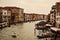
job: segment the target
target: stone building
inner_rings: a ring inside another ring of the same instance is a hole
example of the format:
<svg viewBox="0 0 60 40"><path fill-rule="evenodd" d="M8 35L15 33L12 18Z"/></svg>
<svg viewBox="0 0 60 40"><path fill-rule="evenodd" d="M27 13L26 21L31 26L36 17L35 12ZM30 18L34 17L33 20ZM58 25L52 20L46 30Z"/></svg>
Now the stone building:
<svg viewBox="0 0 60 40"><path fill-rule="evenodd" d="M57 9L56 18L56 25L59 29L60 27L60 2L56 2L56 11Z"/></svg>
<svg viewBox="0 0 60 40"><path fill-rule="evenodd" d="M15 23L19 22L24 21L24 16L23 15L24 9L17 7L4 7L5 9L10 10L11 10L11 23Z"/></svg>
<svg viewBox="0 0 60 40"><path fill-rule="evenodd" d="M9 26L10 26L11 15L11 11L4 8L5 7L0 7L0 20L1 22L0 23L2 27Z"/></svg>
<svg viewBox="0 0 60 40"><path fill-rule="evenodd" d="M50 12L50 22L53 23L54 26L60 28L60 2L56 2L56 4L52 6L52 8Z"/></svg>
<svg viewBox="0 0 60 40"><path fill-rule="evenodd" d="M50 21L54 27L55 25L56 27L56 7L57 6L53 5L51 10L50 13Z"/></svg>

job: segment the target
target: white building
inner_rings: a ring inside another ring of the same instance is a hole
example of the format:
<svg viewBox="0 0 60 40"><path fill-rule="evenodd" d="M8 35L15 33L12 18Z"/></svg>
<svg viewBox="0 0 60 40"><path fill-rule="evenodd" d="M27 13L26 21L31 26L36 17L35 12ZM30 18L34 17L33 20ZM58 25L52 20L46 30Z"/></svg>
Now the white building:
<svg viewBox="0 0 60 40"><path fill-rule="evenodd" d="M53 5L51 10L50 13L50 22L54 25L52 26L56 26L56 7L57 6Z"/></svg>
<svg viewBox="0 0 60 40"><path fill-rule="evenodd" d="M10 26L9 22L10 24L11 15L11 11L9 10L3 9L5 8L0 8L0 13L1 11L0 16L0 21L2 21L0 24L3 26L1 27Z"/></svg>

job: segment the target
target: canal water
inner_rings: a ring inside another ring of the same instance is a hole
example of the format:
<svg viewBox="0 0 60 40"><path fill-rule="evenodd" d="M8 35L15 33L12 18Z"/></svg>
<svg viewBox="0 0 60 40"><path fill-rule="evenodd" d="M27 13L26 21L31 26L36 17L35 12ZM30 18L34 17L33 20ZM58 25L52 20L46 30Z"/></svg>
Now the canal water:
<svg viewBox="0 0 60 40"><path fill-rule="evenodd" d="M7 27L2 30L0 30L0 40L38 40L36 36L34 34L34 30L35 24L39 22L40 21L36 21L32 22L22 23L19 24L13 25L11 27ZM16 38L12 37L12 36L14 32L17 37Z"/></svg>

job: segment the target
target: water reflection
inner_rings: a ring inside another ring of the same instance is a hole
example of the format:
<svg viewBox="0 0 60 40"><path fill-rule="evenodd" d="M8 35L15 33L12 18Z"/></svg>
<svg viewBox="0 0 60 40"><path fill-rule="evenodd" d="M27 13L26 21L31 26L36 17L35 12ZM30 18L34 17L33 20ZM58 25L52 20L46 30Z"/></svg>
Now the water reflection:
<svg viewBox="0 0 60 40"><path fill-rule="evenodd" d="M40 21L36 21L34 22L30 22L24 23L13 25L10 27L5 28L1 31L0 32L0 40L39 40L35 37L37 36L34 36L34 28L36 23ZM15 32L17 37L15 38L14 38L11 36L13 32Z"/></svg>

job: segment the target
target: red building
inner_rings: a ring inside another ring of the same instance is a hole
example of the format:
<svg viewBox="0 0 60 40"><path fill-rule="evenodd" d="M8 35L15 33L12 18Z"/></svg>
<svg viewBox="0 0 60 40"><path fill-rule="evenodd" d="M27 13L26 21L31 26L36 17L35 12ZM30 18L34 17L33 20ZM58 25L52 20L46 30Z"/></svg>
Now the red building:
<svg viewBox="0 0 60 40"><path fill-rule="evenodd" d="M56 2L56 7L57 11L60 11L60 2Z"/></svg>
<svg viewBox="0 0 60 40"><path fill-rule="evenodd" d="M23 11L24 9L17 7L5 7L3 8L11 11L11 19L12 23L21 21L25 21L24 20L20 20L24 18L22 17L23 15Z"/></svg>

